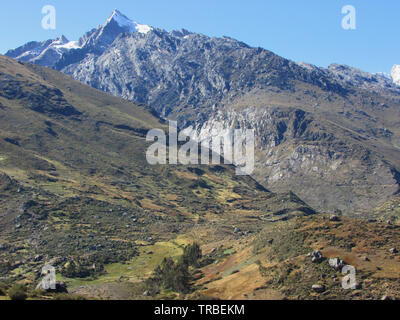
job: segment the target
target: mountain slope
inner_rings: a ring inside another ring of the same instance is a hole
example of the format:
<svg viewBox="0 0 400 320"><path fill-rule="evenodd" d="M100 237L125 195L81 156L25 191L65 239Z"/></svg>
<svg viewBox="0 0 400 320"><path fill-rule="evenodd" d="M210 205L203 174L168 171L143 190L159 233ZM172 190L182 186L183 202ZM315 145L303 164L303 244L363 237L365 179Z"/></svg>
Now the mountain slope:
<svg viewBox="0 0 400 320"><path fill-rule="evenodd" d="M186 128L193 138L205 139L216 133L238 126L257 129L257 158L255 178L271 190L292 190L314 207L323 211L340 210L348 214L369 213L374 208L381 205L399 191L400 149L400 102L399 89L382 75L371 75L356 69L345 66L333 65L327 70L304 64L294 63L262 48L254 48L231 38L212 38L184 30L168 32L150 27L147 32L131 32L132 28L122 28L111 18L103 25L87 34L80 40L82 48L66 52L53 63L55 68L90 86L129 100L149 104L162 116L179 120L180 128Z"/></svg>
<svg viewBox="0 0 400 320"><path fill-rule="evenodd" d="M58 276L67 276L69 285L81 281L117 281L120 275L109 269L112 263L119 264L130 261L132 281L140 281L151 273L152 269L143 270L142 262L149 255L142 250L157 250L156 262L181 249L177 243L191 239L204 243L212 241L224 241L238 237L234 227L242 229L241 237L247 237L261 229L262 224L295 216L313 214L313 210L292 193L275 194L267 190L250 177L237 177L233 166L150 166L146 160L146 151L149 145L145 138L147 131L153 128L166 129L163 121L153 115L150 108L119 99L84 85L56 71L0 56L0 275L4 281L26 281L36 287L42 265L49 262L56 267ZM150 263L146 268L156 267Z"/></svg>
<svg viewBox="0 0 400 320"><path fill-rule="evenodd" d="M81 84L58 72L38 66L22 63L0 56L0 283L24 282L32 290L40 280L40 270L46 262L55 265L58 279L66 282L70 293L98 299L172 299L176 298L271 299L378 299L385 295L394 298L399 298L398 273L398 254L389 252L397 244L400 229L395 220L397 202L389 203L375 213L379 217L392 217L392 223L345 218L334 221L323 215L311 215L315 212L293 193L273 194L248 177L238 177L231 166L149 166L145 159L145 132L152 127L165 128L165 124L152 114L148 107L121 100ZM165 257L178 258L183 252L182 247L195 241L201 244L206 263L196 271L192 291L187 296L169 291L156 292L151 296L142 296L147 288L146 280ZM357 268L357 282L362 289L346 290L341 287L341 273L329 267L328 259L314 265L307 253L320 249L325 259L339 257ZM325 293L315 293L311 286L317 283L325 285Z"/></svg>
<svg viewBox="0 0 400 320"><path fill-rule="evenodd" d="M268 225L252 239L232 246L234 253L219 263L202 268L203 275L197 282L200 288L198 294L212 298L233 299L268 300L379 300L383 298L397 300L400 296L400 256L390 250L398 245L400 226L378 222L368 222L364 219L343 218L335 222L329 221L329 217L322 215L309 217L303 217ZM356 289L345 289L342 285L345 276L340 268L336 269L330 266L330 259L339 258L343 265L352 265L355 269ZM320 252L322 259L312 262L312 252ZM314 285L321 285L321 291L312 290ZM207 247L205 253L209 253L212 247Z"/></svg>

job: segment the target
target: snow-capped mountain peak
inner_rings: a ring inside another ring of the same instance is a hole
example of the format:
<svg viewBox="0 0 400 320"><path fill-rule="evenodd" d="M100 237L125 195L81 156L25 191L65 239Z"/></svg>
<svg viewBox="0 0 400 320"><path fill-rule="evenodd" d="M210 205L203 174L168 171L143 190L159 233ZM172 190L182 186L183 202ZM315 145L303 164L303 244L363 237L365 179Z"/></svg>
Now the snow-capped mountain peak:
<svg viewBox="0 0 400 320"><path fill-rule="evenodd" d="M63 35L58 38L54 40L52 44L55 45L63 45L69 42L69 40Z"/></svg>
<svg viewBox="0 0 400 320"><path fill-rule="evenodd" d="M52 42L50 46L57 49L66 49L64 50L76 49L80 48L79 43L78 41L70 41L63 35L60 37Z"/></svg>
<svg viewBox="0 0 400 320"><path fill-rule="evenodd" d="M121 33L131 33L146 34L153 30L151 26L140 24L131 20L119 11L115 9L103 25L86 33L77 41L70 41L63 35L56 39L50 39L46 41L38 42L31 42L13 50L9 50L5 55L19 60L34 63L48 67L55 68L57 64L69 54L75 55L74 50L82 50L86 54L90 52L98 54L104 52L114 41Z"/></svg>
<svg viewBox="0 0 400 320"><path fill-rule="evenodd" d="M104 26L105 26L111 22L111 21L115 21L120 27L125 28L129 28L129 32L137 32L146 34L152 30L153 28L147 25L143 25L133 21L116 9L115 9L107 20Z"/></svg>
<svg viewBox="0 0 400 320"><path fill-rule="evenodd" d="M128 27L134 29L131 31L134 31L135 25L135 23L128 18L119 11L116 9L115 9L107 20L104 26L105 26L111 22L111 21L115 21L120 27Z"/></svg>
<svg viewBox="0 0 400 320"><path fill-rule="evenodd" d="M61 58L63 54L73 49L80 49L79 41L70 41L63 35L58 38L40 42L31 42L25 45L14 50L9 50L6 55L19 60L24 61L30 62L50 67L54 67L55 63Z"/></svg>

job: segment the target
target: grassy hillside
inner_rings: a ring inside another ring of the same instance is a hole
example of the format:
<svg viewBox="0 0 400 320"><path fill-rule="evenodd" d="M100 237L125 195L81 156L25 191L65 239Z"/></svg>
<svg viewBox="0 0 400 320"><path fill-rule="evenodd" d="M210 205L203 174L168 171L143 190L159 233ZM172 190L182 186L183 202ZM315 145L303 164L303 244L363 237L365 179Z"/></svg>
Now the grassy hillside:
<svg viewBox="0 0 400 320"><path fill-rule="evenodd" d="M118 99L79 83L58 72L0 57L0 300L6 299L15 283L25 285L30 299L75 299L83 297L93 299L198 299L202 298L239 299L379 299L385 295L391 298L400 298L400 261L398 253L389 251L399 244L398 202L396 197L369 215L377 220L363 220L341 217L331 222L329 216L318 215L292 192L277 194L270 192L249 177L237 177L232 166L150 166L145 159L146 133L151 128L165 128L165 124L152 114L149 108ZM201 245L202 255L197 265L187 267L189 291L183 292L158 285L154 279L155 271L165 258L172 258L179 266L185 247L196 242ZM51 295L33 290L40 280L41 269L47 262L56 267L57 279L67 284L69 295ZM356 268L357 290L344 290L341 286L342 274L329 266L328 259L336 257ZM312 263L309 253L320 250L324 258L318 263ZM315 292L311 287L316 284L324 285L324 292Z"/></svg>
<svg viewBox="0 0 400 320"><path fill-rule="evenodd" d="M400 255L389 251L399 245L400 226L380 222L343 218L336 222L330 221L329 216L318 215L309 217L301 217L268 225L255 237L246 241L231 244L234 251L231 255L219 263L202 268L203 277L197 281L202 295L227 299L334 299L354 299L358 300L375 299L379 300L385 296L391 299L400 299ZM342 285L343 274L329 265L330 258L340 258L344 265L352 265L356 270L357 289L345 290ZM319 263L313 263L310 253L319 250L324 258ZM323 292L315 292L311 287L316 284L325 286Z"/></svg>

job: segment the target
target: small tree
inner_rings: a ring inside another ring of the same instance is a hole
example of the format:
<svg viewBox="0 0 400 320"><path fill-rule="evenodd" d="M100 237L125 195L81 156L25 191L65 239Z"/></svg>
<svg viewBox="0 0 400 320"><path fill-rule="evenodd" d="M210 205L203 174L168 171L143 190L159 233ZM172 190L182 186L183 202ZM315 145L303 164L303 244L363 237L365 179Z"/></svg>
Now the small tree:
<svg viewBox="0 0 400 320"><path fill-rule="evenodd" d="M189 245L184 248L183 258L183 262L190 266L199 267L199 261L202 257L202 251L198 243L194 243L191 245Z"/></svg>
<svg viewBox="0 0 400 320"><path fill-rule="evenodd" d="M162 262L154 271L152 280L157 283L160 287L173 290L177 292L187 293L190 289L190 275L187 264L180 260L175 263L173 259L169 258L165 258Z"/></svg>
<svg viewBox="0 0 400 320"><path fill-rule="evenodd" d="M61 273L62 273L62 275L68 278L72 278L76 276L77 271L77 267L74 261L72 260L68 262L66 267L64 268L63 269Z"/></svg>
<svg viewBox="0 0 400 320"><path fill-rule="evenodd" d="M8 291L8 294L12 301L13 300L26 300L27 298L26 288L22 285L19 284L15 285Z"/></svg>
<svg viewBox="0 0 400 320"><path fill-rule="evenodd" d="M159 288L170 289L177 292L184 293L190 293L192 276L189 270L189 266L199 267L199 261L202 257L202 253L199 244L195 243L185 247L183 255L176 262L171 258L165 258L159 266L155 269L151 278L146 283L151 287L156 286Z"/></svg>

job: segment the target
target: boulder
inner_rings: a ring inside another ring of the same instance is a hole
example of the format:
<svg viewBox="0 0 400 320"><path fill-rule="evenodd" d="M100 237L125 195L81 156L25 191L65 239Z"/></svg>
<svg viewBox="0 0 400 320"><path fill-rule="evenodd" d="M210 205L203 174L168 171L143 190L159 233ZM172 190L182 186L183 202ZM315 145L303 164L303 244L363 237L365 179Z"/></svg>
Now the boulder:
<svg viewBox="0 0 400 320"><path fill-rule="evenodd" d="M338 216L334 215L333 214L330 218L330 221L333 222L339 222L340 220L340 218Z"/></svg>
<svg viewBox="0 0 400 320"><path fill-rule="evenodd" d="M329 259L329 265L336 270L339 270L343 268L344 264L344 263L341 259L337 258L332 258L334 259Z"/></svg>
<svg viewBox="0 0 400 320"><path fill-rule="evenodd" d="M34 262L37 262L42 260L43 258L43 256L41 255L36 255L34 258Z"/></svg>
<svg viewBox="0 0 400 320"><path fill-rule="evenodd" d="M326 289L324 285L316 284L315 283L312 287L312 289L314 292L321 293L325 292Z"/></svg>
<svg viewBox="0 0 400 320"><path fill-rule="evenodd" d="M143 294L143 296L148 297L150 296L150 293L147 289Z"/></svg>
<svg viewBox="0 0 400 320"><path fill-rule="evenodd" d="M311 253L311 259L312 263L319 263L323 261L324 259L324 258L321 252L319 251L313 251L315 252Z"/></svg>

